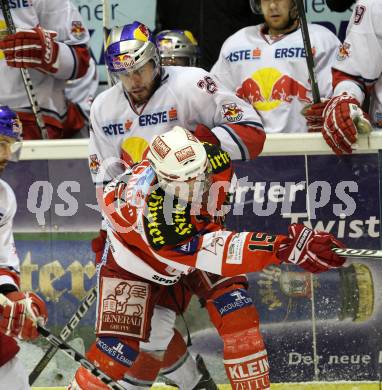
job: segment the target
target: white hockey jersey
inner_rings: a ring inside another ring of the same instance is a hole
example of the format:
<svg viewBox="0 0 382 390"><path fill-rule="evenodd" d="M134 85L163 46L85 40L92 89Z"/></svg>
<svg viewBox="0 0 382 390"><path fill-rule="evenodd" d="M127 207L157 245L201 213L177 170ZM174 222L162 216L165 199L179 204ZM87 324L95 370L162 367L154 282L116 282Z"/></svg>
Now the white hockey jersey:
<svg viewBox="0 0 382 390"><path fill-rule="evenodd" d="M307 132L305 118L301 115L301 111L304 106L312 102L312 96L304 47L300 29L275 39L263 34L264 25L245 27L227 39L223 45L218 59L210 72L215 75L231 90L250 103L260 115L266 133L295 132ZM309 24L309 31L314 59L316 75L321 97L330 97L332 92L331 66L334 61L336 50L340 42L334 34L322 26Z"/></svg>
<svg viewBox="0 0 382 390"><path fill-rule="evenodd" d="M382 21L382 2L379 0L359 0L355 6L348 27L344 43L340 47L337 54L334 68L345 74L339 74L335 71L334 78L335 87L334 94L337 95L346 91L354 94L357 99L362 103L364 95L356 86L352 86L347 80L350 75L362 89L367 88L371 94L370 115L374 126L382 127L382 24L378 24Z"/></svg>
<svg viewBox="0 0 382 390"><path fill-rule="evenodd" d="M108 159L119 159L122 151L126 162L135 163L143 159L149 143L154 136L170 130L173 126L177 125L193 131L197 125L202 124L211 129L220 140L222 149L228 152L232 159L250 159L250 149L254 150L257 137L256 131L263 128L258 115L250 105L240 99L214 79L211 74L199 68L174 66L163 68L161 84L145 106L141 108L139 112L135 110L123 88L121 82L97 96L91 108L91 124L89 152L89 164L93 179L96 184L101 185L124 171L124 167L117 163L107 169L105 175L99 175L97 180L97 174L104 171L100 167ZM240 137L240 125L246 125L244 137Z"/></svg>
<svg viewBox="0 0 382 390"><path fill-rule="evenodd" d="M0 179L0 285L5 284L13 284L17 286L16 280L18 280L20 272L20 265L18 256L16 252L12 230L13 220L17 208L15 195L12 189L4 180Z"/></svg>
<svg viewBox="0 0 382 390"><path fill-rule="evenodd" d="M89 39L89 33L84 27L81 16L78 11L69 0L10 0L9 3L12 15L16 28L30 29L38 25L47 30L57 31L57 41L70 45L86 44ZM52 75L35 70L29 69L36 96L43 113L61 121L66 112L66 106L64 94L65 79L69 79L72 75L63 73L59 70L56 74ZM18 111L30 112L30 105L19 69L7 66L3 52L0 50L0 94L5 104ZM75 57L69 48L64 45L60 45L60 61L68 61L72 63ZM2 34L7 34L7 30L3 15L0 9L0 40ZM66 68L73 69L70 65ZM61 67L65 72L65 67Z"/></svg>

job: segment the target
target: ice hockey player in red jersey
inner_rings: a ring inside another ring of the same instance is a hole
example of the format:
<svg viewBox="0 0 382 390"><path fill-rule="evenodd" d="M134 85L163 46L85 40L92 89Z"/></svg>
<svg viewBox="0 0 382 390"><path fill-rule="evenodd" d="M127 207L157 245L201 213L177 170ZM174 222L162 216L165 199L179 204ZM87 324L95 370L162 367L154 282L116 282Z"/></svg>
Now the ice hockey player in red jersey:
<svg viewBox="0 0 382 390"><path fill-rule="evenodd" d="M16 212L16 200L14 192L4 180L0 179L0 294L5 294L11 303L5 306L0 306L0 389L14 389L23 390L30 389L27 373L17 356L19 348L15 339L32 340L38 336L36 325L37 321L45 323L48 317L45 305L42 299L32 292L20 292L20 268L19 259L16 252L12 231L13 219ZM21 137L22 125L16 113L10 110L8 106L0 106L0 176L10 159L16 159L21 147Z"/></svg>
<svg viewBox="0 0 382 390"><path fill-rule="evenodd" d="M147 159L128 169L105 187L103 209L107 219L107 249L101 263L99 273L99 301L96 328L97 340L90 348L86 356L127 389L143 389L134 380L134 367L139 351L139 343L150 339L160 325L151 320L156 303L169 285L176 284L181 276L185 277L190 288L204 302L210 317L224 343L224 363L227 375L233 389L249 388L270 389L268 357L260 332L258 314L246 289L246 280L242 273L256 272L271 264L292 263L314 273L342 266L346 259L331 252L331 247L345 247L329 233L314 231L300 224L291 225L287 236L256 232L237 232L225 230L221 219L226 210L226 197L232 173L230 156L217 146L200 142L189 130L176 126L171 130L155 137L150 144ZM83 368L79 368L73 382L73 389L87 389L86 385L91 382L96 390L107 388ZM165 352L163 348L150 351L147 363L158 368Z"/></svg>

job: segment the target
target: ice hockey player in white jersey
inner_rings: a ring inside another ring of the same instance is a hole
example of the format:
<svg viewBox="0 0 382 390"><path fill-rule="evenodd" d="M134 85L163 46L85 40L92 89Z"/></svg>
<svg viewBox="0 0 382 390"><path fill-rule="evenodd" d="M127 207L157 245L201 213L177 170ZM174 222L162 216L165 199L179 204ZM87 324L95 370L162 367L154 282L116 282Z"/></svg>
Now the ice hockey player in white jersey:
<svg viewBox="0 0 382 390"><path fill-rule="evenodd" d="M41 108L47 129L49 138L67 138L79 130L81 115L76 106L65 100L64 92L66 81L83 77L87 71L90 55L89 51L86 45L89 39L89 33L83 24L81 16L70 0L36 0L32 1L9 1L11 14L17 30L16 34L9 34L1 10L0 14L0 80L0 94L11 108L17 112L23 124L24 139L33 139L42 138L35 120L19 69L21 67L28 68L36 97ZM34 49L29 49L32 44Z"/></svg>
<svg viewBox="0 0 382 390"><path fill-rule="evenodd" d="M164 30L156 34L155 41L160 53L161 61L161 65L188 66L197 66L197 62L199 57L199 49L197 41L191 31L175 29L173 30Z"/></svg>
<svg viewBox="0 0 382 390"><path fill-rule="evenodd" d="M112 30L107 43L106 60L109 69L118 83L110 89L97 96L92 106L91 113L92 130L90 134L89 163L94 182L101 193L104 185L116 175L122 173L124 168L120 160L121 156L127 164L133 164L145 157L150 139L167 131L177 124L187 126L200 138L220 145L236 159L253 159L261 152L265 138L264 132L258 116L251 107L221 85L207 72L199 68L176 66L161 66L159 53L151 33L146 26L138 22ZM200 378L200 363L198 370L188 354L184 341L177 331L172 329L175 313L185 309L191 297L191 293L186 291L185 304L177 308L171 296L167 295L167 302L162 302L166 309L157 310L162 331L174 335L167 349L162 368L172 366L173 372L167 372L166 376L183 388L191 389L198 388L215 389L216 385L204 374ZM102 230L99 238L92 242L93 249L101 258L105 234ZM101 171L100 167L108 159L117 160L117 164L107 167L103 180L97 181L97 174ZM156 365L152 364L152 373L146 371L146 382L157 376ZM137 378L143 378L138 368L147 365L141 353L140 365L135 364ZM175 297L179 293L183 294L180 288L174 291ZM154 348L154 343L144 348Z"/></svg>
<svg viewBox="0 0 382 390"><path fill-rule="evenodd" d="M152 135L163 133L175 125L180 125L192 130L196 136L220 144L223 150L227 151L233 159L245 160L254 158L261 152L265 138L260 118L252 108L219 83L212 75L200 68L171 66L161 67L159 54L151 33L146 26L138 22L111 30L106 51L106 61L110 72L121 80L116 85L97 96L93 104L91 112L90 159L94 180L97 173L97 167L110 157L120 156L122 149L127 162L135 163L143 158ZM122 172L122 166L108 167L105 180L110 180L116 175Z"/></svg>
<svg viewBox="0 0 382 390"><path fill-rule="evenodd" d="M308 132L305 118L301 114L302 109L312 102L312 96L304 46L300 29L297 10L294 0L251 0L251 7L254 12L263 14L265 23L259 25L246 27L240 30L227 39L223 45L218 59L210 72L215 75L230 89L253 106L260 115L266 133L297 132ZM331 66L334 61L336 49L340 43L337 37L324 26L308 24L315 66L315 70L321 97L326 98L330 96L332 91L330 74Z"/></svg>
<svg viewBox="0 0 382 390"><path fill-rule="evenodd" d="M16 199L13 190L4 180L0 179L0 294L4 294L10 300L11 304L4 306L0 306L0 389L24 390L29 389L27 373L17 355L19 348L15 338L27 340L35 339L38 335L36 321L46 322L48 316L45 305L41 298L32 292L25 293L20 291L20 268L19 259L16 252L12 229L13 221L16 211ZM21 135L22 125L16 113L10 110L8 106L0 106L0 176L6 167L8 160L17 158L21 145Z"/></svg>
<svg viewBox="0 0 382 390"><path fill-rule="evenodd" d="M382 3L378 0L358 0L355 6L349 23L345 40L338 50L335 63L333 67L333 97L328 103L323 113L324 125L322 132L326 141L333 150L338 155L351 153L357 140L357 133L371 131L370 122L374 128L382 128L382 28L381 24L382 12ZM361 108L367 95L370 97L369 119Z"/></svg>

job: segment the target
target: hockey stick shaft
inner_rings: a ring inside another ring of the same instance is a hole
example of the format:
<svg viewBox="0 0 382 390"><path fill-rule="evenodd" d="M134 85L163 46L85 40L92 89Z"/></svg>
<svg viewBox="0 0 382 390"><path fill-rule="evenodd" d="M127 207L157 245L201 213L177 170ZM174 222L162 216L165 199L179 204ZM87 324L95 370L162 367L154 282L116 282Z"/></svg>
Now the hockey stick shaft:
<svg viewBox="0 0 382 390"><path fill-rule="evenodd" d="M46 127L44 122L39 104L35 94L33 85L30 76L29 71L25 68L20 68L20 73L21 73L26 92L34 115L36 120L37 125L40 130L42 138L47 140L48 136ZM1 0L0 3L6 25L9 33L14 34L16 33L16 29L10 9L9 5L8 0Z"/></svg>
<svg viewBox="0 0 382 390"><path fill-rule="evenodd" d="M62 340L67 340L82 319L88 311L97 297L97 288L93 287L88 295L85 297L76 311L65 326L64 326L59 335ZM45 368L56 353L60 349L56 346L51 345L45 354L37 364L29 376L29 384L32 385L36 380Z"/></svg>
<svg viewBox="0 0 382 390"><path fill-rule="evenodd" d="M103 15L102 13L103 21L103 37L104 51L104 55L105 55L107 44L108 36L110 32L111 27L110 26L110 5L109 0L103 0ZM113 81L109 72L107 64L105 59L105 66L107 81L108 87L112 87L113 85Z"/></svg>
<svg viewBox="0 0 382 390"><path fill-rule="evenodd" d="M315 73L313 56L309 34L303 0L295 0L299 16L303 41L306 57L307 66L310 79L311 83L313 100L314 103L320 103L320 95L317 80Z"/></svg>
<svg viewBox="0 0 382 390"><path fill-rule="evenodd" d="M332 251L337 254L341 256L352 258L367 258L378 259L382 259L382 250L363 249L359 249L345 248L346 249L338 248L333 248Z"/></svg>
<svg viewBox="0 0 382 390"><path fill-rule="evenodd" d="M37 329L42 336L46 338L49 343L61 350L74 360L80 363L81 365L104 383L114 390L122 390L124 389L121 385L117 383L110 377L98 368L83 355L64 341L54 334L49 330L44 327L37 325ZM4 295L0 293L0 305L10 305L13 303Z"/></svg>

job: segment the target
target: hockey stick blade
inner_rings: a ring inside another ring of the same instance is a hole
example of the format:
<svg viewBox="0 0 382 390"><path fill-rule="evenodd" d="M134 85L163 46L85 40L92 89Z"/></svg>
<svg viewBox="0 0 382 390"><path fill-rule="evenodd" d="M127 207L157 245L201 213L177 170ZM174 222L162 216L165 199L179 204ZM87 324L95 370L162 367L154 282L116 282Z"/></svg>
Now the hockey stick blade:
<svg viewBox="0 0 382 390"><path fill-rule="evenodd" d="M124 387L119 384L106 374L98 368L83 355L74 348L54 334L49 330L43 326L37 325L37 328L40 334L41 335L46 338L47 341L64 352L71 358L79 363L96 377L104 383L114 390L124 390ZM4 295L0 293L0 306L9 305L13 303Z"/></svg>
<svg viewBox="0 0 382 390"><path fill-rule="evenodd" d="M361 249L343 248L333 248L332 251L338 255L351 258L367 258L382 259L382 250Z"/></svg>
<svg viewBox="0 0 382 390"><path fill-rule="evenodd" d="M66 341L75 329L81 320L86 314L93 303L97 297L97 288L93 287L88 295L85 297L76 311L65 326L62 329L59 336L62 340ZM32 385L36 380L42 372L59 349L58 347L51 345L47 351L41 359L37 364L29 376L29 384Z"/></svg>

